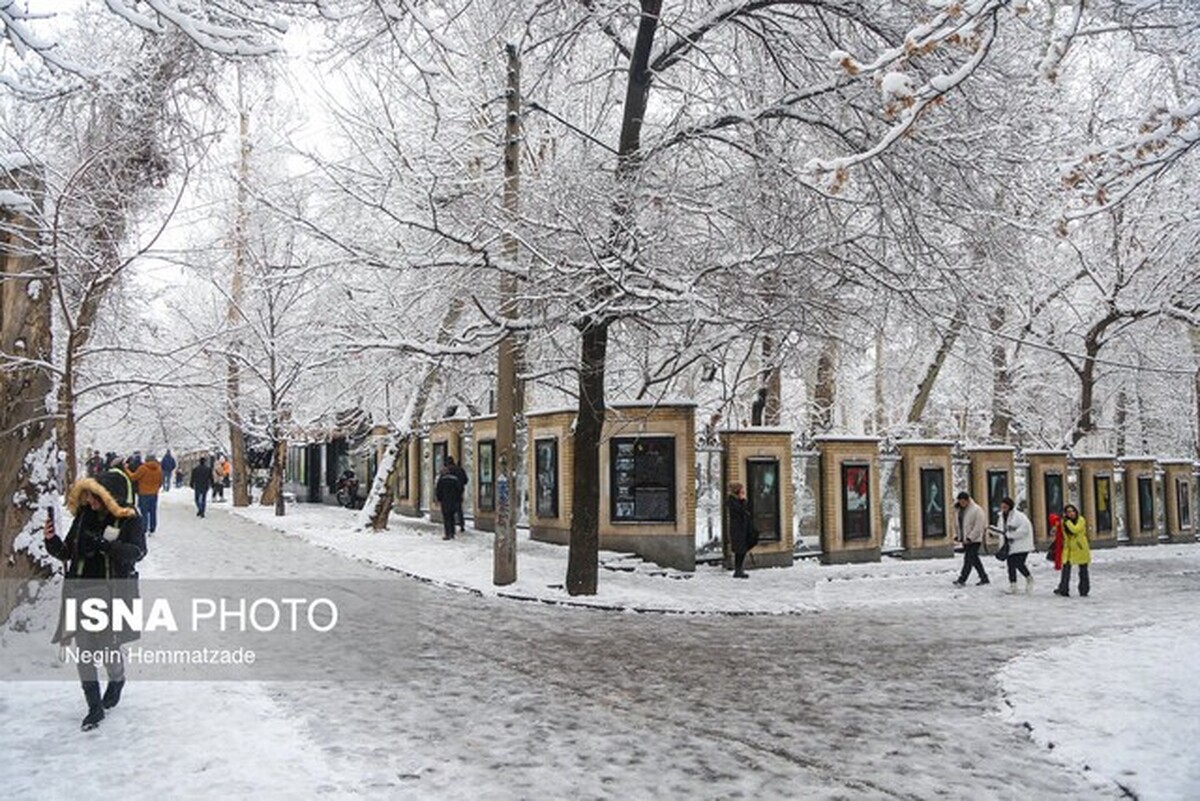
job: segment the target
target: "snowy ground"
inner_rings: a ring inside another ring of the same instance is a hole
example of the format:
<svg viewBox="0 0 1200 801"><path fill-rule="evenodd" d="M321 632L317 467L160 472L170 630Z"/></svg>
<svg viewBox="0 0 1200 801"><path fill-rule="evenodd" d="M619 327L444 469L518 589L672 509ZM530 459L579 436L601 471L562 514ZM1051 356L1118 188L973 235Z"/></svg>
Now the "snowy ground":
<svg viewBox="0 0 1200 801"><path fill-rule="evenodd" d="M29 653L53 660L47 626L55 600L43 597L26 631L7 630L0 639L6 681L0 694L0 762L7 798L375 797L380 798L1117 798L1127 791L1147 800L1200 796L1200 761L1193 746L1200 716L1200 684L1192 680L1200 636L1194 611L1200 596L1200 547L1175 545L1097 553L1090 599L1051 596L1054 572L1037 559L1035 595L1001 596L1000 563L988 559L993 586L953 588L954 560L759 571L743 582L706 568L689 578L605 570L597 605L701 614L641 614L563 606L564 549L522 541L519 550L520 582L498 593L490 584L490 538L479 532L445 543L435 525L398 522L388 534L351 534L351 514L325 507L296 507L282 534L215 506L203 522L187 510L188 493L169 494L143 577L379 578L412 583L412 604L378 613L415 620L416 643L386 642L367 636L349 648L345 660L368 659L380 649L412 649L414 668L402 681L131 682L122 703L95 734L80 734L83 700L75 681L20 682ZM269 513L252 509L248 516L276 526Z"/></svg>

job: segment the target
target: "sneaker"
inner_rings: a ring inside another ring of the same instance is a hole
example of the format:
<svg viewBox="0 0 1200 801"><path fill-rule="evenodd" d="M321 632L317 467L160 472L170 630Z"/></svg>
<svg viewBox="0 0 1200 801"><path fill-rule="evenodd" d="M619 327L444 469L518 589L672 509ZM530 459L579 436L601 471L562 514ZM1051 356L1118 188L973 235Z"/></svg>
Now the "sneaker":
<svg viewBox="0 0 1200 801"><path fill-rule="evenodd" d="M975 583L977 586L981 586L990 584L990 581L986 576Z"/></svg>
<svg viewBox="0 0 1200 801"><path fill-rule="evenodd" d="M953 581L953 586L961 587L965 586L966 582L961 579L957 579Z"/></svg>

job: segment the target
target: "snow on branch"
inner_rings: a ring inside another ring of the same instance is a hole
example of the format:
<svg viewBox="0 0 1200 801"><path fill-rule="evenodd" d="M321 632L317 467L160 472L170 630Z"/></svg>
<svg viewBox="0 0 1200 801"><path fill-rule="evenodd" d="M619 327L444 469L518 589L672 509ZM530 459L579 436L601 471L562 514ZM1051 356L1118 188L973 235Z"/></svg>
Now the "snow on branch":
<svg viewBox="0 0 1200 801"><path fill-rule="evenodd" d="M129 23L152 33L164 33L164 23L174 27L205 49L225 56L256 56L268 54L279 49L274 37L287 31L287 23L280 19L266 19L256 16L259 4L234 3L223 6L233 24L221 24L203 13L204 5L197 9L189 3L186 11L180 4L166 0L140 0L155 16L141 13L130 0L105 0L108 8Z"/></svg>
<svg viewBox="0 0 1200 801"><path fill-rule="evenodd" d="M1136 134L1113 146L1088 152L1061 171L1064 186L1081 194L1085 207L1068 213L1059 224L1059 234L1066 233L1066 221L1088 217L1118 207L1143 185L1159 176L1200 144L1200 98L1185 104L1155 108L1142 122Z"/></svg>
<svg viewBox="0 0 1200 801"><path fill-rule="evenodd" d="M1007 4L1006 0L954 0L941 4L941 9L932 19L910 30L902 45L884 50L869 62L861 63L845 50L837 49L829 54L830 61L854 79L861 80L869 77L877 80L882 97L885 118L893 121L883 136L872 146L856 154L832 159L812 159L806 165L807 171L827 180L831 191L837 191L846 182L850 168L879 156L912 131L922 114L943 102L946 95L969 79L985 60L996 37L999 24L998 15ZM936 74L920 85L904 68L919 58L950 46L965 48L970 56L952 72Z"/></svg>

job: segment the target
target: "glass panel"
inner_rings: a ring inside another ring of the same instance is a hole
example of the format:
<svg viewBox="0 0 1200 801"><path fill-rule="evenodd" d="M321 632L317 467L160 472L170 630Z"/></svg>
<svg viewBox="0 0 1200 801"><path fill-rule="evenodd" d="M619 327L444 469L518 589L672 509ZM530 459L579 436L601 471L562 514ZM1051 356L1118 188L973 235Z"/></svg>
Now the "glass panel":
<svg viewBox="0 0 1200 801"><path fill-rule="evenodd" d="M921 535L923 539L942 539L946 537L945 486L945 468L920 468Z"/></svg>
<svg viewBox="0 0 1200 801"><path fill-rule="evenodd" d="M1062 518L1064 503L1063 475L1058 472L1046 472L1043 478L1046 508L1045 509L1046 515L1055 514Z"/></svg>
<svg viewBox="0 0 1200 801"><path fill-rule="evenodd" d="M847 541L869 539L871 534L869 483L869 465L843 463L842 472L843 539Z"/></svg>
<svg viewBox="0 0 1200 801"><path fill-rule="evenodd" d="M614 522L673 522L675 518L675 437L642 437L638 438L612 438L610 448L611 518Z"/></svg>
<svg viewBox="0 0 1200 801"><path fill-rule="evenodd" d="M558 518L558 491L557 438L535 439L535 495L537 516L544 518Z"/></svg>
<svg viewBox="0 0 1200 801"><path fill-rule="evenodd" d="M495 510L495 440L479 441L478 488L480 511L490 512Z"/></svg>
<svg viewBox="0 0 1200 801"><path fill-rule="evenodd" d="M754 459L747 461L747 470L748 482L747 493L754 529L758 532L760 541L778 542L781 537L780 517L779 460Z"/></svg>
<svg viewBox="0 0 1200 801"><path fill-rule="evenodd" d="M1155 520L1153 479L1149 477L1138 477L1137 483L1139 506L1139 527L1141 532L1148 533L1156 531Z"/></svg>
<svg viewBox="0 0 1200 801"><path fill-rule="evenodd" d="M1187 529L1191 527L1190 504L1190 491L1189 482L1182 479L1176 479L1176 490L1179 524L1180 529Z"/></svg>
<svg viewBox="0 0 1200 801"><path fill-rule="evenodd" d="M990 526L999 526L1001 500L1009 495L1009 483L1008 470L988 470L987 475L987 501Z"/></svg>
<svg viewBox="0 0 1200 801"><path fill-rule="evenodd" d="M1095 524L1096 535L1109 534L1113 531L1112 485L1110 476L1094 476L1095 508L1096 519Z"/></svg>

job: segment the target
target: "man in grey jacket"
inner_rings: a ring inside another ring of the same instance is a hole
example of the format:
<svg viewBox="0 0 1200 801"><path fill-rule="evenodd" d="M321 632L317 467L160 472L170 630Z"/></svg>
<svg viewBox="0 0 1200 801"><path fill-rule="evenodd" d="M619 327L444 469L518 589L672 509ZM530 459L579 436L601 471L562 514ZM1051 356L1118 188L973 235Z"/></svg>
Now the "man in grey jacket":
<svg viewBox="0 0 1200 801"><path fill-rule="evenodd" d="M956 539L963 544L964 561L959 578L953 583L957 586L964 586L973 568L979 575L978 585L988 585L989 580L979 555L986 534L987 517L983 509L973 501L969 493L961 492L957 495L955 523L956 527Z"/></svg>

